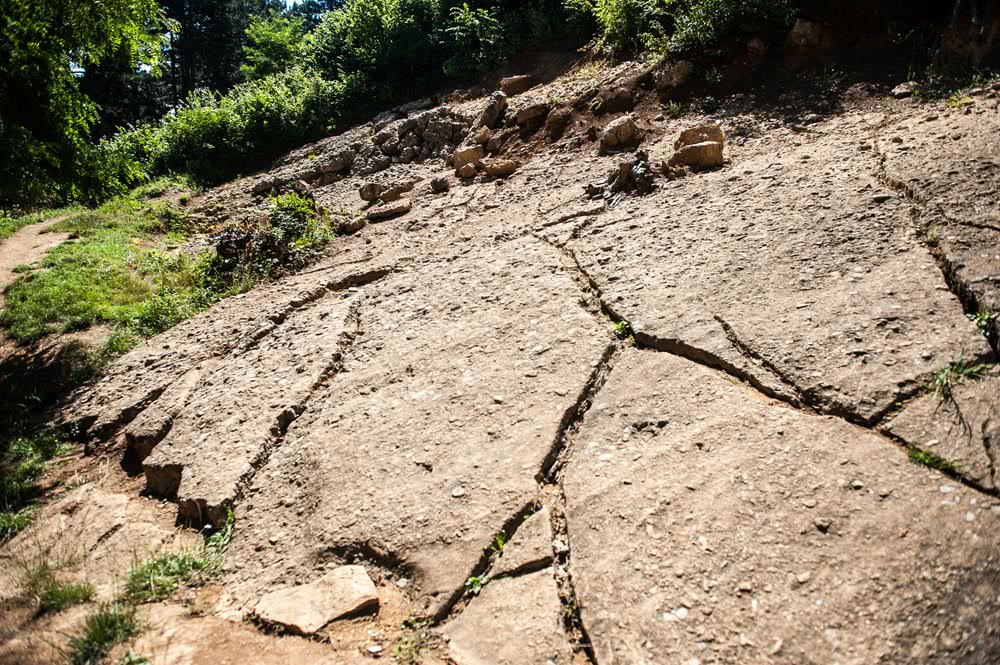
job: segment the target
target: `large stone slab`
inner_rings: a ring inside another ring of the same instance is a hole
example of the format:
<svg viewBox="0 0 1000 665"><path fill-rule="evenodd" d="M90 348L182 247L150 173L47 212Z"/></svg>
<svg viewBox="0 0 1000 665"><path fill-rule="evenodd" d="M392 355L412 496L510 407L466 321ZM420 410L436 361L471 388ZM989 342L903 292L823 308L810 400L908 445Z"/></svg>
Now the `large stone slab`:
<svg viewBox="0 0 1000 665"><path fill-rule="evenodd" d="M379 600L376 587L362 565L348 565L335 568L315 581L307 584L271 591L264 595L256 605L255 615L262 620L302 635L309 635L315 633L334 620L377 609Z"/></svg>
<svg viewBox="0 0 1000 665"><path fill-rule="evenodd" d="M449 652L456 665L500 665L545 664L568 665L573 662L573 654L562 625L562 610L551 568L519 577L498 579L484 586L480 595L473 599L458 617L448 623L442 630L449 642Z"/></svg>
<svg viewBox="0 0 1000 665"><path fill-rule="evenodd" d="M568 244L616 313L632 322L641 343L680 353L765 379L775 373L818 408L866 423L876 422L901 397L912 393L957 353L981 357L989 348L964 316L959 301L948 290L935 261L919 241L910 220L910 203L888 191L880 180L880 160L873 150L859 150L863 137L877 135L883 116L848 115L812 127L808 135L773 133L765 144L752 143L733 154L733 167L676 181L632 205L627 213L610 214L581 230Z"/></svg>
<svg viewBox="0 0 1000 665"><path fill-rule="evenodd" d="M991 663L1000 657L1000 642L991 620L1000 610L1000 537L997 530L1000 508L993 498L969 489L932 470L914 464L889 440L835 418L812 415L777 404L711 370L667 354L630 352L617 364L579 430L565 475L571 574L583 622L599 663Z"/></svg>
<svg viewBox="0 0 1000 665"><path fill-rule="evenodd" d="M229 550L237 570L229 578L230 602L241 608L250 602L254 585L308 580L317 561L361 556L408 579L407 592L430 615L446 609L487 552L494 535L537 499L537 478L550 458L561 427L610 344L610 329L579 305L579 291L555 249L528 237L488 250L457 246L451 256L418 264L369 288L359 309L362 334L345 361L345 370L311 401L307 412L294 424L236 513L241 535Z"/></svg>
<svg viewBox="0 0 1000 665"><path fill-rule="evenodd" d="M965 108L952 108L942 103L926 108L926 113L911 117L890 128L877 144L885 160L885 173L890 182L909 193L923 206L927 240L940 254L947 269L971 303L980 310L990 312L1000 311L1000 157L1000 114L996 100L977 96L969 113Z"/></svg>
<svg viewBox="0 0 1000 665"><path fill-rule="evenodd" d="M199 523L207 521L219 527L225 523L228 508L233 504L244 482L265 459L268 451L301 412L313 391L340 362L343 350L354 335L354 298L346 293L329 293L315 303L292 313L283 325L246 352L228 358L203 380L188 400L184 412L177 417L168 435L143 462L148 491L154 495L177 499L180 517Z"/></svg>

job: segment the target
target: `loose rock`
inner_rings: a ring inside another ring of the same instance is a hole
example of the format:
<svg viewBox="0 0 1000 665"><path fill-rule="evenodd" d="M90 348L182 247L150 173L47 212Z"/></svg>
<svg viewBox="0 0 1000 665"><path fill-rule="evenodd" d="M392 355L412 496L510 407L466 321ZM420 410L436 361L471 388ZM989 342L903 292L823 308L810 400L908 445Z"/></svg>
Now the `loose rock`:
<svg viewBox="0 0 1000 665"><path fill-rule="evenodd" d="M606 152L610 150L622 150L639 142L639 130L634 120L629 114L613 121L607 125L601 135L601 146L602 152Z"/></svg>
<svg viewBox="0 0 1000 665"><path fill-rule="evenodd" d="M519 166L517 162L507 159L493 159L485 164L484 169L488 175L495 177L507 177L513 174Z"/></svg>
<svg viewBox="0 0 1000 665"><path fill-rule="evenodd" d="M362 565L348 565L336 568L314 582L290 588L273 591L263 596L256 605L255 614L266 622L279 625L293 632L305 635L313 634L329 623L343 617L377 609L379 601L376 588Z"/></svg>
<svg viewBox="0 0 1000 665"><path fill-rule="evenodd" d="M509 96L514 96L522 93L537 85L536 79L530 75L518 75L501 79L500 84L500 88L503 93Z"/></svg>
<svg viewBox="0 0 1000 665"><path fill-rule="evenodd" d="M409 212L412 206L411 200L407 198L403 198L391 203L385 203L369 210L366 215L368 222L375 222L389 219L400 216Z"/></svg>

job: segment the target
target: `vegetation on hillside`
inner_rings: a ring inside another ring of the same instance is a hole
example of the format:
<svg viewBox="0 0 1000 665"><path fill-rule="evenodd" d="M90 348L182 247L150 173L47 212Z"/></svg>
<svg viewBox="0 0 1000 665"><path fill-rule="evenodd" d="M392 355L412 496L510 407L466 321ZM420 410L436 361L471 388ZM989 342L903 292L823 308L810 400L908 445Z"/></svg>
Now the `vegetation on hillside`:
<svg viewBox="0 0 1000 665"><path fill-rule="evenodd" d="M285 150L320 137L395 102L417 97L446 84L470 82L525 48L588 45L614 54L718 54L754 35L782 35L797 15L831 11L831 0L309 0L291 5L275 0L113 0L92 11L64 0L0 0L0 150L13 157L0 166L0 209L57 201L101 202L137 184L168 173L187 174L203 184L218 182L263 166ZM882 0L866 10L859 0L836 4L844 11L872 15L901 3L896 0Z"/></svg>

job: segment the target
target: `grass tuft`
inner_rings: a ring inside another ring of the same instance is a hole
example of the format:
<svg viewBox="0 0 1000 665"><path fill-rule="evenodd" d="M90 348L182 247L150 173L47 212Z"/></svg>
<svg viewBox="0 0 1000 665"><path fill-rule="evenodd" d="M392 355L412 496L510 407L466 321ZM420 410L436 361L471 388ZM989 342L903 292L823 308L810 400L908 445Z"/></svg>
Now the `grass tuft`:
<svg viewBox="0 0 1000 665"><path fill-rule="evenodd" d="M430 631L432 624L431 620L410 618L403 622L403 632L394 648L394 655L396 662L400 665L416 665L421 662L420 655L430 641L431 635Z"/></svg>
<svg viewBox="0 0 1000 665"><path fill-rule="evenodd" d="M70 637L68 642L70 662L74 665L97 665L104 660L113 647L127 640L139 632L139 624L136 607L132 605L119 603L105 603L88 616L80 632Z"/></svg>
<svg viewBox="0 0 1000 665"><path fill-rule="evenodd" d="M58 612L70 606L87 602L93 599L95 592L93 585L86 583L61 582L57 577L59 567L46 559L26 565L21 577L21 586L25 596L35 604L37 614L41 615Z"/></svg>
<svg viewBox="0 0 1000 665"><path fill-rule="evenodd" d="M967 379L974 379L979 377L989 369L990 365L981 363L975 363L968 360L961 355L950 361L949 365L938 370L934 373L928 384L928 389L932 390L940 399L945 400L952 399L954 387Z"/></svg>
<svg viewBox="0 0 1000 665"><path fill-rule="evenodd" d="M162 600L172 595L180 586L194 586L202 584L221 570L225 552L231 540L234 526L234 517L230 510L225 526L206 538L204 545L197 550L181 552L168 552L146 561L132 569L128 574L123 595L123 599L131 603L141 603Z"/></svg>

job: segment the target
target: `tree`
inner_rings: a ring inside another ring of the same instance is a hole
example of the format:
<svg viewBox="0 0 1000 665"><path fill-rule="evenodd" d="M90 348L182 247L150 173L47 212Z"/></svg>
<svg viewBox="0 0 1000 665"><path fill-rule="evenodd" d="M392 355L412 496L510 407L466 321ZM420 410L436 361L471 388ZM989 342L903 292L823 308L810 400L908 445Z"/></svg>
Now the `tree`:
<svg viewBox="0 0 1000 665"><path fill-rule="evenodd" d="M111 57L123 57L133 68L141 62L154 64L159 56L158 44L150 38L149 26L158 20L159 10L156 0L104 0L99 3L84 3L77 0L0 0L0 153L5 157L0 163L0 206L42 199L73 198L79 195L76 174L93 169L93 160L98 157L89 142L90 130L96 119L96 106L80 89L78 77L83 69Z"/></svg>
<svg viewBox="0 0 1000 665"><path fill-rule="evenodd" d="M300 16L283 16L273 12L269 17L254 17L246 31L246 43L243 48L246 61L240 68L240 72L245 79L250 80L258 79L268 75L284 71L294 64L300 45L305 33L305 19Z"/></svg>

